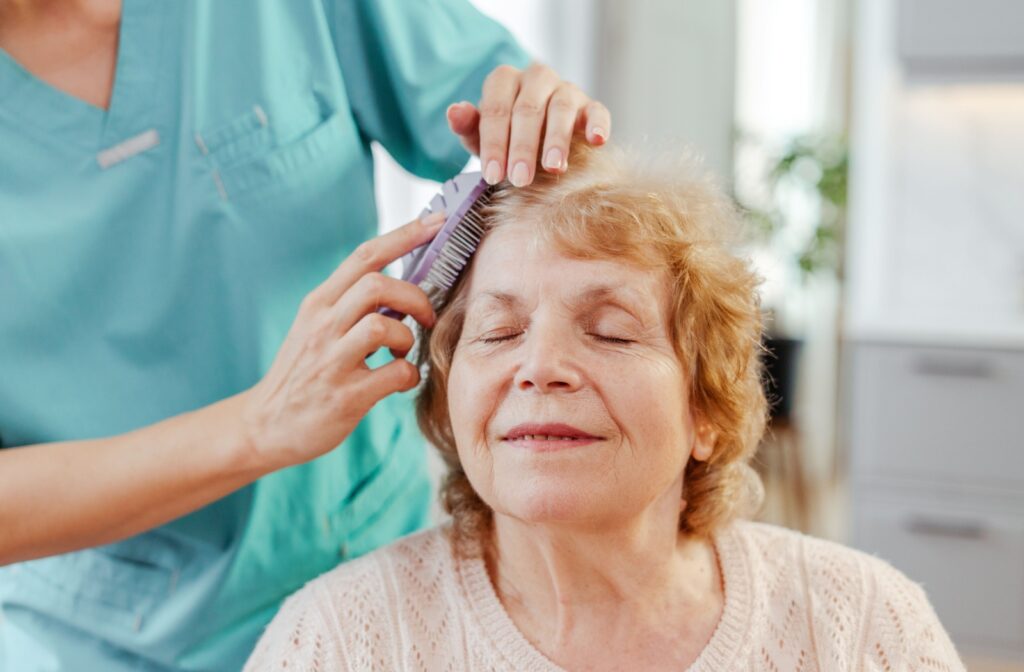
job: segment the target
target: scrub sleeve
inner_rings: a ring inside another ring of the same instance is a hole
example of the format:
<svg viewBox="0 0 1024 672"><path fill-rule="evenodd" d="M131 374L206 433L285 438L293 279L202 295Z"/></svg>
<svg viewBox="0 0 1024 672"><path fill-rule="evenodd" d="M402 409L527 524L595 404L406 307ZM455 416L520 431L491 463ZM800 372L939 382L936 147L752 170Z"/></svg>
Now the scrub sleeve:
<svg viewBox="0 0 1024 672"><path fill-rule="evenodd" d="M447 128L444 109L453 101L478 99L485 75L502 62L522 67L529 61L505 30L461 0L297 0L201 1L125 0L111 109L102 111L45 85L0 51L0 446L116 435L214 402L252 386L267 371L302 301L357 245L377 232L370 142L379 141L407 170L424 177L443 180L460 170L467 157ZM416 428L410 397L402 394L380 402L341 447L315 461L278 472L204 509L124 542L0 568L0 671L239 670L284 597L341 561L358 556L426 524L430 492L424 466L424 442Z"/></svg>

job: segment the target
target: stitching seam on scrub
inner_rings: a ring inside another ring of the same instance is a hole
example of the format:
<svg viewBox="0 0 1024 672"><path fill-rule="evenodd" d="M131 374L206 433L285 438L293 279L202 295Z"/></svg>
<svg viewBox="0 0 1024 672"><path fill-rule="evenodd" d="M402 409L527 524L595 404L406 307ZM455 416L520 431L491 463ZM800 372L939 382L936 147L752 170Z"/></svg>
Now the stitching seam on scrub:
<svg viewBox="0 0 1024 672"><path fill-rule="evenodd" d="M253 111L259 122L261 127L266 127L268 124L268 118L265 112L262 107L258 104L253 106Z"/></svg>
<svg viewBox="0 0 1024 672"><path fill-rule="evenodd" d="M219 194L224 201L228 200L228 195L221 177L219 171L215 170L212 173L212 177L214 181L217 188Z"/></svg>
<svg viewBox="0 0 1024 672"><path fill-rule="evenodd" d="M206 156L210 153L200 133L195 133L194 138L195 142L200 151L203 156Z"/></svg>

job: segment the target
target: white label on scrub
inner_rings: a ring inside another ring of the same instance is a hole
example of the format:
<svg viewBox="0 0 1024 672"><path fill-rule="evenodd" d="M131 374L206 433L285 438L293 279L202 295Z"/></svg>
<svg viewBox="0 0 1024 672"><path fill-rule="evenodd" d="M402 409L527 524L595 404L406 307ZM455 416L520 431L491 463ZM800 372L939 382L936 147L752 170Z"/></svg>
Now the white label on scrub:
<svg viewBox="0 0 1024 672"><path fill-rule="evenodd" d="M100 152L97 156L97 160L101 168L106 169L158 145L160 141L159 135L155 129L150 129Z"/></svg>

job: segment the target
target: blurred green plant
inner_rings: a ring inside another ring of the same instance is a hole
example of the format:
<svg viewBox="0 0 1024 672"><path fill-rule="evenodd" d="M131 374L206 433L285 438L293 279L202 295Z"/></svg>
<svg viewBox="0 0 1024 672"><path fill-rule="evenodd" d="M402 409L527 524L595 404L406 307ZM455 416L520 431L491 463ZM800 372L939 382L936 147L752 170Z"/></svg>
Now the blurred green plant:
<svg viewBox="0 0 1024 672"><path fill-rule="evenodd" d="M845 232L848 170L848 151L846 138L837 136L801 136L790 141L780 153L771 156L766 172L768 182L765 201L754 205L737 198L738 204L745 213L755 237L770 241L785 233L791 224L791 216L783 205L785 194L796 191L811 195L817 202L817 219L807 237L796 247L795 260L803 278L823 270L828 270L842 278L842 240Z"/></svg>

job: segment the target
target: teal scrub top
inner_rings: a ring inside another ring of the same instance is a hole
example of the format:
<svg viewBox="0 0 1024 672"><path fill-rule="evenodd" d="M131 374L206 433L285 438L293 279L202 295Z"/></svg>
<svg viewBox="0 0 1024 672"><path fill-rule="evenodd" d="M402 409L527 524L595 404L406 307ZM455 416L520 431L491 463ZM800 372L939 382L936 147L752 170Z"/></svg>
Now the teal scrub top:
<svg viewBox="0 0 1024 672"><path fill-rule="evenodd" d="M458 172L468 158L446 126L445 109L452 101L478 99L484 77L501 62L523 67L529 60L505 30L461 0L124 0L115 84L109 112L97 109L45 85L0 51L0 443L3 447L119 434L214 402L254 385L268 369L305 295L328 276L358 243L376 234L371 141L379 142L410 172L440 181ZM238 670L284 597L324 571L426 524L429 496L424 450L407 394L380 402L341 447L314 462L286 469L184 518L121 543L0 568L0 671Z"/></svg>

